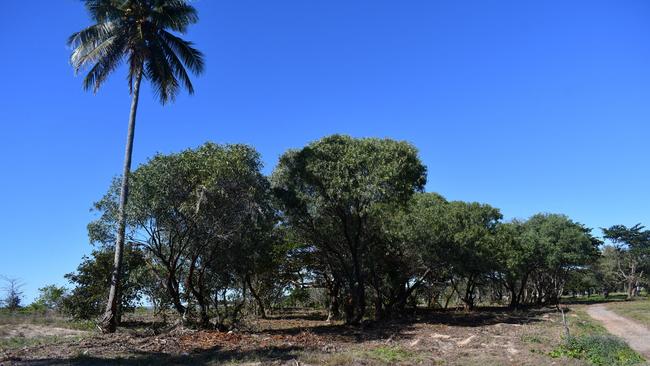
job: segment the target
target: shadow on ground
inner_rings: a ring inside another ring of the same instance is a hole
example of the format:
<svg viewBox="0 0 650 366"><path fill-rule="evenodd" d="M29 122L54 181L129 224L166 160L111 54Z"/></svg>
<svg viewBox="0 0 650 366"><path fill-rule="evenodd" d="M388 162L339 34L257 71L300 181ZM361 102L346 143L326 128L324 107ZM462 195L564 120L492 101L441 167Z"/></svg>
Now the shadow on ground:
<svg viewBox="0 0 650 366"><path fill-rule="evenodd" d="M46 359L34 360L11 363L8 365L54 366L73 365L77 366L112 365L122 365L126 366L145 365L154 365L158 366L173 365L220 365L224 363L235 361L240 362L283 364L296 359L302 348L298 347L294 347L278 348L274 347L269 349L248 351L223 351L216 348L193 354L176 356L160 353L137 353L128 358L104 358L84 356L79 356L68 360Z"/></svg>

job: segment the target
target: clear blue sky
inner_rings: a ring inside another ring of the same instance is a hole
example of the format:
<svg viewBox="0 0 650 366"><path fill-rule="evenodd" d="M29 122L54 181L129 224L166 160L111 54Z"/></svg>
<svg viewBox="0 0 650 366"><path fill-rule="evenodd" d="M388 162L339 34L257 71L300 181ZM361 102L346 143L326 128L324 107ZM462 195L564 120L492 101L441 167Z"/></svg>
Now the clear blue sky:
<svg viewBox="0 0 650 366"><path fill-rule="evenodd" d="M195 81L196 96L181 96L176 103L162 108L145 88L141 103L134 156L137 165L156 152L172 152L208 141L253 144L262 154L268 174L283 151L333 133L406 139L416 145L429 171L428 191L437 191L450 199L482 201L501 208L506 218L524 218L538 212L558 212L594 228L616 224L650 223L649 207L650 105L650 3L645 0L577 1L342 0L306 1L195 0L202 19L187 36L206 54L207 72ZM129 103L124 71L120 69L96 96L82 91L80 77L75 77L68 62L67 36L90 23L79 0L43 0L34 2L6 1L0 16L1 73L0 144L0 274L22 278L29 301L43 284L64 283L62 275L75 269L83 254L90 252L85 226L94 216L89 210L121 168Z"/></svg>

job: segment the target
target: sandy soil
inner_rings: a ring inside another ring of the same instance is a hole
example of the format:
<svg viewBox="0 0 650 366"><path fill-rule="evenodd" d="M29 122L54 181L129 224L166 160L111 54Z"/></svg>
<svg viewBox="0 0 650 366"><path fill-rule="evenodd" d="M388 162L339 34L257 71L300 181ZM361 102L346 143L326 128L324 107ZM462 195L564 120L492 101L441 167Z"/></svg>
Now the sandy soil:
<svg viewBox="0 0 650 366"><path fill-rule="evenodd" d="M13 324L9 325L0 325L0 339L5 338L12 338L16 337L31 338L55 336L60 337L65 337L83 335L88 333L88 332L63 328L53 327L31 324Z"/></svg>
<svg viewBox="0 0 650 366"><path fill-rule="evenodd" d="M590 305L587 309L588 314L593 318L601 322L608 331L613 334L624 339L629 345L632 348L644 356L648 360L650 360L650 329L632 320L620 316L606 308L605 304Z"/></svg>

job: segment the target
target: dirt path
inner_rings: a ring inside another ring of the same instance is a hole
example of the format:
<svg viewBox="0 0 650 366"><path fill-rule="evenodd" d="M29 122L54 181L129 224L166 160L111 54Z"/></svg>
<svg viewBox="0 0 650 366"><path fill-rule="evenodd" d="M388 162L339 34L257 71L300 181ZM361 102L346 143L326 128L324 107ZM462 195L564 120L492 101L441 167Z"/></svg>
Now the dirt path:
<svg viewBox="0 0 650 366"><path fill-rule="evenodd" d="M629 319L622 317L607 309L604 304L590 305L587 309L588 314L593 318L601 322L608 331L613 334L624 339L629 345L632 348L643 355L648 360L650 360L650 329Z"/></svg>

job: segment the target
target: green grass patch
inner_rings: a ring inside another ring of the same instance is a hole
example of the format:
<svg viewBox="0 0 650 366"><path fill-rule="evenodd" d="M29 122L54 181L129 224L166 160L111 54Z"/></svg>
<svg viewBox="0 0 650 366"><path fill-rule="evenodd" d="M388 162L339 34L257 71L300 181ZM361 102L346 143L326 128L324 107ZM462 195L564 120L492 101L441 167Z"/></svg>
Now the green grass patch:
<svg viewBox="0 0 650 366"><path fill-rule="evenodd" d="M570 312L567 313L567 320L571 330L571 334L576 336L591 335L604 335L608 334L607 330L599 323L595 321L588 315L583 307L572 307Z"/></svg>
<svg viewBox="0 0 650 366"><path fill-rule="evenodd" d="M571 337L566 343L551 351L550 355L555 358L562 357L566 357L585 360L593 365L600 366L625 366L640 365L644 363L645 359L633 350L622 340L613 336L600 334L598 335L587 335L575 337Z"/></svg>
<svg viewBox="0 0 650 366"><path fill-rule="evenodd" d="M408 360L413 361L414 354L411 352L395 346L389 347L380 347L367 351L368 356L383 362L388 363L392 363L404 361Z"/></svg>
<svg viewBox="0 0 650 366"><path fill-rule="evenodd" d="M542 344L547 342L548 338L545 337L540 335L534 334L530 335L525 335L521 338L523 342L529 343Z"/></svg>

